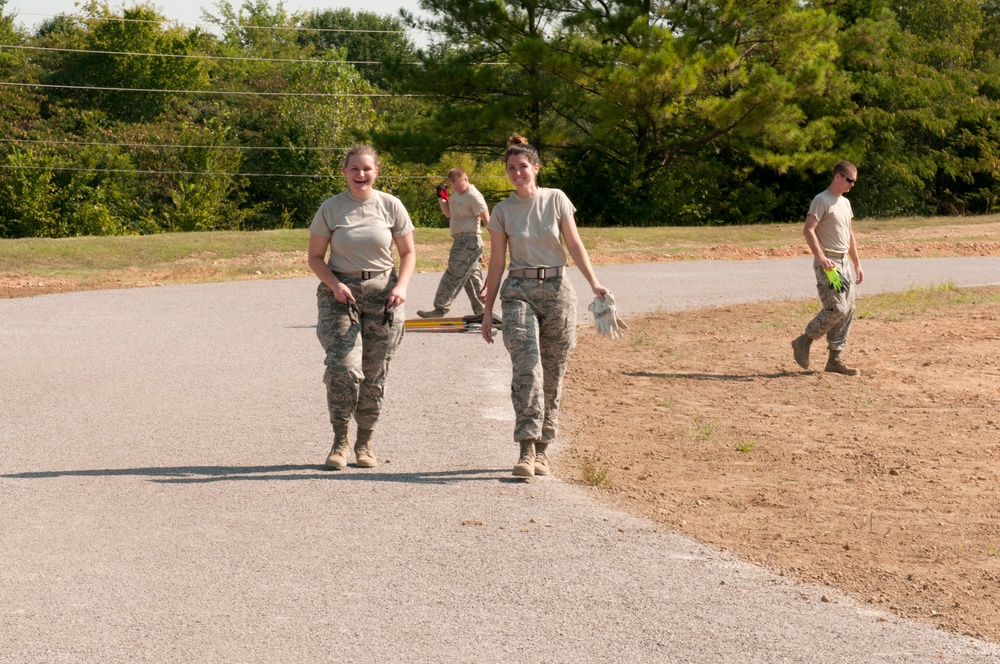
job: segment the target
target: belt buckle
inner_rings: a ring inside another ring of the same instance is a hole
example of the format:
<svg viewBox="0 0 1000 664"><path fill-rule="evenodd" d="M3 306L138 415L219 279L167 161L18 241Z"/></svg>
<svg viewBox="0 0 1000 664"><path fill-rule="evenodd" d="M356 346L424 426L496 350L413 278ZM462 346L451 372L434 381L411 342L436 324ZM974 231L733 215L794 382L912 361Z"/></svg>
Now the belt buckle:
<svg viewBox="0 0 1000 664"><path fill-rule="evenodd" d="M373 271L366 270L362 270L361 273L361 277L364 281L365 280L371 279L373 275Z"/></svg>

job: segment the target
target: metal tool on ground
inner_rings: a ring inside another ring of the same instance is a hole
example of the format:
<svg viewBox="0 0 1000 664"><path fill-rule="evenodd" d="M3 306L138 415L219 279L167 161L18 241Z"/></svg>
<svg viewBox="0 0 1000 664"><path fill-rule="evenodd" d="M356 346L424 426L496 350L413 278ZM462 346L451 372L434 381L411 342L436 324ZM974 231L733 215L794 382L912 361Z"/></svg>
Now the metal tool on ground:
<svg viewBox="0 0 1000 664"><path fill-rule="evenodd" d="M405 321L405 330L412 332L469 332L481 330L484 314L459 317L424 319L409 319ZM492 319L493 328L497 330L502 329L502 318L494 313Z"/></svg>

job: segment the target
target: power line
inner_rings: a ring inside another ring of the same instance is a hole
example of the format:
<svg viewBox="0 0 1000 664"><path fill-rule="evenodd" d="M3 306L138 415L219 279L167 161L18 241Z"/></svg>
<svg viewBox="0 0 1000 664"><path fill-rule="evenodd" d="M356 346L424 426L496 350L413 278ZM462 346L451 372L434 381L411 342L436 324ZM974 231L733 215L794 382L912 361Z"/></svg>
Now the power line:
<svg viewBox="0 0 1000 664"><path fill-rule="evenodd" d="M76 49L22 45L0 44L0 48L6 48L20 50L30 50L86 54L97 54L121 56L128 56L215 60L232 61L317 64L382 65L381 61L332 60L312 59L272 58L228 56L218 56L198 54L175 54ZM468 63L467 66L498 66L511 64L504 62L484 62L480 63ZM406 65L423 65L420 61L400 63Z"/></svg>
<svg viewBox="0 0 1000 664"><path fill-rule="evenodd" d="M405 34L406 30L380 30L333 28L314 28L298 26L267 26L245 25L229 25L219 24L219 27L231 29L262 30L277 30L319 32L387 34ZM165 18L157 20L149 19L130 19L122 17L94 17L65 14L54 14L19 12L19 15L30 16L55 17L61 17L84 21L109 21L140 23L151 23L155 24L170 23L178 26L197 27L203 27L204 24L196 23L185 23Z"/></svg>
<svg viewBox="0 0 1000 664"><path fill-rule="evenodd" d="M351 148L348 147L307 147L285 146L247 146L225 145L197 145L173 144L121 143L102 142L92 141L76 141L41 139L30 139L0 138L0 143L21 143L59 145L89 146L128 147L155 148L245 150L290 150L313 151L343 151Z"/></svg>
<svg viewBox="0 0 1000 664"><path fill-rule="evenodd" d="M158 175L196 175L242 177L275 177L298 178L313 178L334 177L330 176L300 174L283 174L216 172L206 172L171 170L110 169L104 168L32 166L30 165L0 164L0 168L14 170L34 170L57 171L86 172Z"/></svg>
<svg viewBox="0 0 1000 664"><path fill-rule="evenodd" d="M285 92L228 91L210 90L188 90L109 87L66 85L8 82L0 81L0 86L32 87L50 89L67 89L99 91L192 94L256 96L306 97L325 98L362 98L385 97L420 97L425 95L378 93L319 93Z"/></svg>
<svg viewBox="0 0 1000 664"><path fill-rule="evenodd" d="M279 151L283 150L296 151L323 151L340 152L348 150L354 146L337 146L323 147L301 146L267 146L213 145L159 144L120 142L78 141L43 139L0 138L0 143L89 146L152 148L185 149L253 150ZM416 146L402 146L394 148L394 150L418 150L423 148Z"/></svg>
<svg viewBox="0 0 1000 664"><path fill-rule="evenodd" d="M80 167L61 167L0 164L0 169L19 170L33 170L110 173L155 175L196 175L213 176L305 178L321 180L342 176L336 175L305 174L253 173L211 172L123 169L90 168ZM439 180L447 177L440 175L413 176L391 175L383 175L379 174L377 179L388 180ZM477 176L477 179L507 179L503 176Z"/></svg>
<svg viewBox="0 0 1000 664"><path fill-rule="evenodd" d="M105 55L174 58L181 58L231 61L297 63L308 64L350 64L373 65L382 64L378 61L354 61L307 59L218 56L194 54L168 54L78 49L17 45L0 44L0 48L86 54L101 54ZM418 61L403 64L420 64Z"/></svg>

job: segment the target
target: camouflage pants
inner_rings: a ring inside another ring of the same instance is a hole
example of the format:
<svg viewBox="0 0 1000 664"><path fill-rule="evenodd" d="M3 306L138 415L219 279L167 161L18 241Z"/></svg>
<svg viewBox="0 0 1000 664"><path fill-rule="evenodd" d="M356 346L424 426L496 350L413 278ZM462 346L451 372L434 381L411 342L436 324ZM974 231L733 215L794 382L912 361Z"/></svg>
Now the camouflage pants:
<svg viewBox="0 0 1000 664"><path fill-rule="evenodd" d="M360 315L354 314L353 318L348 304L338 302L326 284L320 284L318 291L318 315L317 336L326 353L324 381L327 387L327 399L331 422L335 430L345 430L351 418L355 419L359 428L374 429L380 414L389 363L403 336L405 315L402 306L392 310L392 323L383 324L385 302L396 281L395 273L391 272L368 280L345 277L340 280L349 287L356 300Z"/></svg>
<svg viewBox="0 0 1000 664"><path fill-rule="evenodd" d="M576 343L576 296L568 277L554 277L543 280L508 277L501 286L500 294L503 320L503 340L512 360L511 398L515 412L514 441L553 442L556 436L562 384L570 355Z"/></svg>
<svg viewBox="0 0 1000 664"><path fill-rule="evenodd" d="M807 326L805 330L806 335L814 340L826 335L829 350L843 350L846 345L856 307L856 275L854 267L848 255L838 258L829 257L836 265L846 289L842 292L838 292L831 287L827 277L817 261L813 263L817 281L817 289L823 308Z"/></svg>
<svg viewBox="0 0 1000 664"><path fill-rule="evenodd" d="M471 302L473 313L478 314L483 312L483 298L479 295L484 283L481 265L481 260L483 253L483 241L478 233L463 233L453 238L453 242L450 252L447 270L442 277L434 299L434 308L448 310L463 287Z"/></svg>

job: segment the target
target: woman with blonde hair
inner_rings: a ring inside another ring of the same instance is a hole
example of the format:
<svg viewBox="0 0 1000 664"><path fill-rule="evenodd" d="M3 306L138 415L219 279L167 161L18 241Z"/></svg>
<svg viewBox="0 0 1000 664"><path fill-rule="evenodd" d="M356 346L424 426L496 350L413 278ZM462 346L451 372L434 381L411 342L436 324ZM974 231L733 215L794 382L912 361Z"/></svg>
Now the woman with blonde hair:
<svg viewBox="0 0 1000 664"><path fill-rule="evenodd" d="M506 173L516 192L495 206L489 220L491 254L487 276L485 312L491 312L498 294L501 300L504 344L512 359L511 396L515 412L514 440L520 445L520 455L512 474L517 477L551 474L546 449L556 439L562 382L576 339L576 295L566 273L566 250L590 285L594 294L603 301L608 290L599 283L578 233L574 216L575 208L562 190L538 187L536 179L541 167L537 150L516 133L510 138L505 156ZM489 344L493 342L491 317L486 315L480 333ZM510 253L509 274L501 285L501 279Z"/></svg>
<svg viewBox="0 0 1000 664"><path fill-rule="evenodd" d="M413 224L402 202L396 197L373 188L379 169L379 159L374 149L360 144L346 153L342 172L347 180L348 190L324 201L311 223L307 263L319 279L317 336L326 354L324 380L335 441L324 465L336 471L346 467L349 453L348 427L352 418L358 423L355 450L357 468L371 468L378 465L372 447L372 436L382 408L385 381L391 357L403 337L405 315L403 310L408 284L415 268ZM392 253L393 244L399 255L399 271L395 269Z"/></svg>

